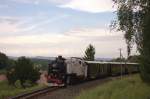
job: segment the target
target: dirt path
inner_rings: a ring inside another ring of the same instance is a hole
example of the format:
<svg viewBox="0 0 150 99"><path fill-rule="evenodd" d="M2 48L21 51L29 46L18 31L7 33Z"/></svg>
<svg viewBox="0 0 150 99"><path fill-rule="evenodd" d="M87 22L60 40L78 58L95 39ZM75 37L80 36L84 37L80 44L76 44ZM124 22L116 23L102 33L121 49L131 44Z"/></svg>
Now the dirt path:
<svg viewBox="0 0 150 99"><path fill-rule="evenodd" d="M40 76L40 79L38 80L38 84L44 84L44 86L47 82L47 80L45 76L47 73L46 71L43 71Z"/></svg>
<svg viewBox="0 0 150 99"><path fill-rule="evenodd" d="M0 76L0 81L2 81L7 80L6 75L2 74Z"/></svg>

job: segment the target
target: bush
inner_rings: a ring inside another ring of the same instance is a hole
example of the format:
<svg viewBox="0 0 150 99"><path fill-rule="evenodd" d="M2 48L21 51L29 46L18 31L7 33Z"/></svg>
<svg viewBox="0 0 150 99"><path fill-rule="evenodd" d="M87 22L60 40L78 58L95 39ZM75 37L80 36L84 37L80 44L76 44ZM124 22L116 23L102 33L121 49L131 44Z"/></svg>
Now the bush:
<svg viewBox="0 0 150 99"><path fill-rule="evenodd" d="M21 58L18 58L17 62L16 60L15 66L14 66L9 69L8 68L7 75L9 82L9 84L15 85L15 83L18 79L19 80L22 87L25 88L29 85L31 84L36 84L36 82L40 77L40 73L38 68L35 68L33 64L30 60L30 59L23 57L19 57ZM28 85L27 83L28 81ZM30 84L29 83L30 81Z"/></svg>
<svg viewBox="0 0 150 99"><path fill-rule="evenodd" d="M0 69L6 68L8 65L8 58L5 54L0 52Z"/></svg>

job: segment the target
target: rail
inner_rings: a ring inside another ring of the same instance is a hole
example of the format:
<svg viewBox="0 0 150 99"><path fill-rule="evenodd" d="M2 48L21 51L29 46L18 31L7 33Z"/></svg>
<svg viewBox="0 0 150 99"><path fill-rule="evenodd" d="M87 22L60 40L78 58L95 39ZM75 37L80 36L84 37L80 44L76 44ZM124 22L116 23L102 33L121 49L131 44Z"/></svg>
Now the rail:
<svg viewBox="0 0 150 99"><path fill-rule="evenodd" d="M45 94L56 90L60 88L61 87L48 87L44 88L30 92L22 94L12 97L8 98L9 99L33 99Z"/></svg>

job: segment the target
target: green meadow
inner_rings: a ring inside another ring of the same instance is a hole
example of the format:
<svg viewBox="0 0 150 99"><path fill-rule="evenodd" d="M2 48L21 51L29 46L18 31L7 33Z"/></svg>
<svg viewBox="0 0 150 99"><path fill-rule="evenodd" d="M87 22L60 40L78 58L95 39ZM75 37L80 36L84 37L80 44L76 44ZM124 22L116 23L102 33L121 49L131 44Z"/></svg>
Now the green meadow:
<svg viewBox="0 0 150 99"><path fill-rule="evenodd" d="M75 98L78 99L150 99L150 85L148 85L141 80L140 75L134 75L126 77L125 77L121 79L114 80L104 84L105 85L101 85L93 89L87 91L83 91L80 95Z"/></svg>

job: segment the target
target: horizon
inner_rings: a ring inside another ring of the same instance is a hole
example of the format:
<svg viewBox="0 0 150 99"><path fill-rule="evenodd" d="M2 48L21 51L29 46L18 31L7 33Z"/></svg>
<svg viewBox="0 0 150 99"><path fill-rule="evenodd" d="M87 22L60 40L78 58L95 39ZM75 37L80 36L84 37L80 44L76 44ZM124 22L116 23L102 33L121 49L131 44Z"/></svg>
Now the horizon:
<svg viewBox="0 0 150 99"><path fill-rule="evenodd" d="M116 18L115 8L111 0L92 0L94 1L88 0L82 0L79 2L76 0L18 0L7 0L3 1L0 1L0 12L1 10L0 17L0 51L3 52L9 56L47 56L45 57L52 56L56 56L61 55L65 57L69 57L73 56L78 57L84 57L84 52L88 45L90 44L94 45L95 49L96 49L96 53L95 57L110 57L110 58L119 56L119 48L122 48L122 52L124 57L128 56L127 55L126 45L124 37L124 33L113 30L114 31L110 31L110 25L112 21ZM132 51L132 55L137 54L135 46Z"/></svg>
<svg viewBox="0 0 150 99"><path fill-rule="evenodd" d="M41 58L39 57L44 58L55 58L59 56L9 56L7 57L14 58L24 57L31 58ZM116 57L111 57L113 58L109 57L95 57L95 59L100 59L98 58L103 59L111 59L118 58L120 56ZM75 57L73 56L65 57L63 56L62 57L66 58ZM80 58L84 58L82 57L77 57Z"/></svg>

